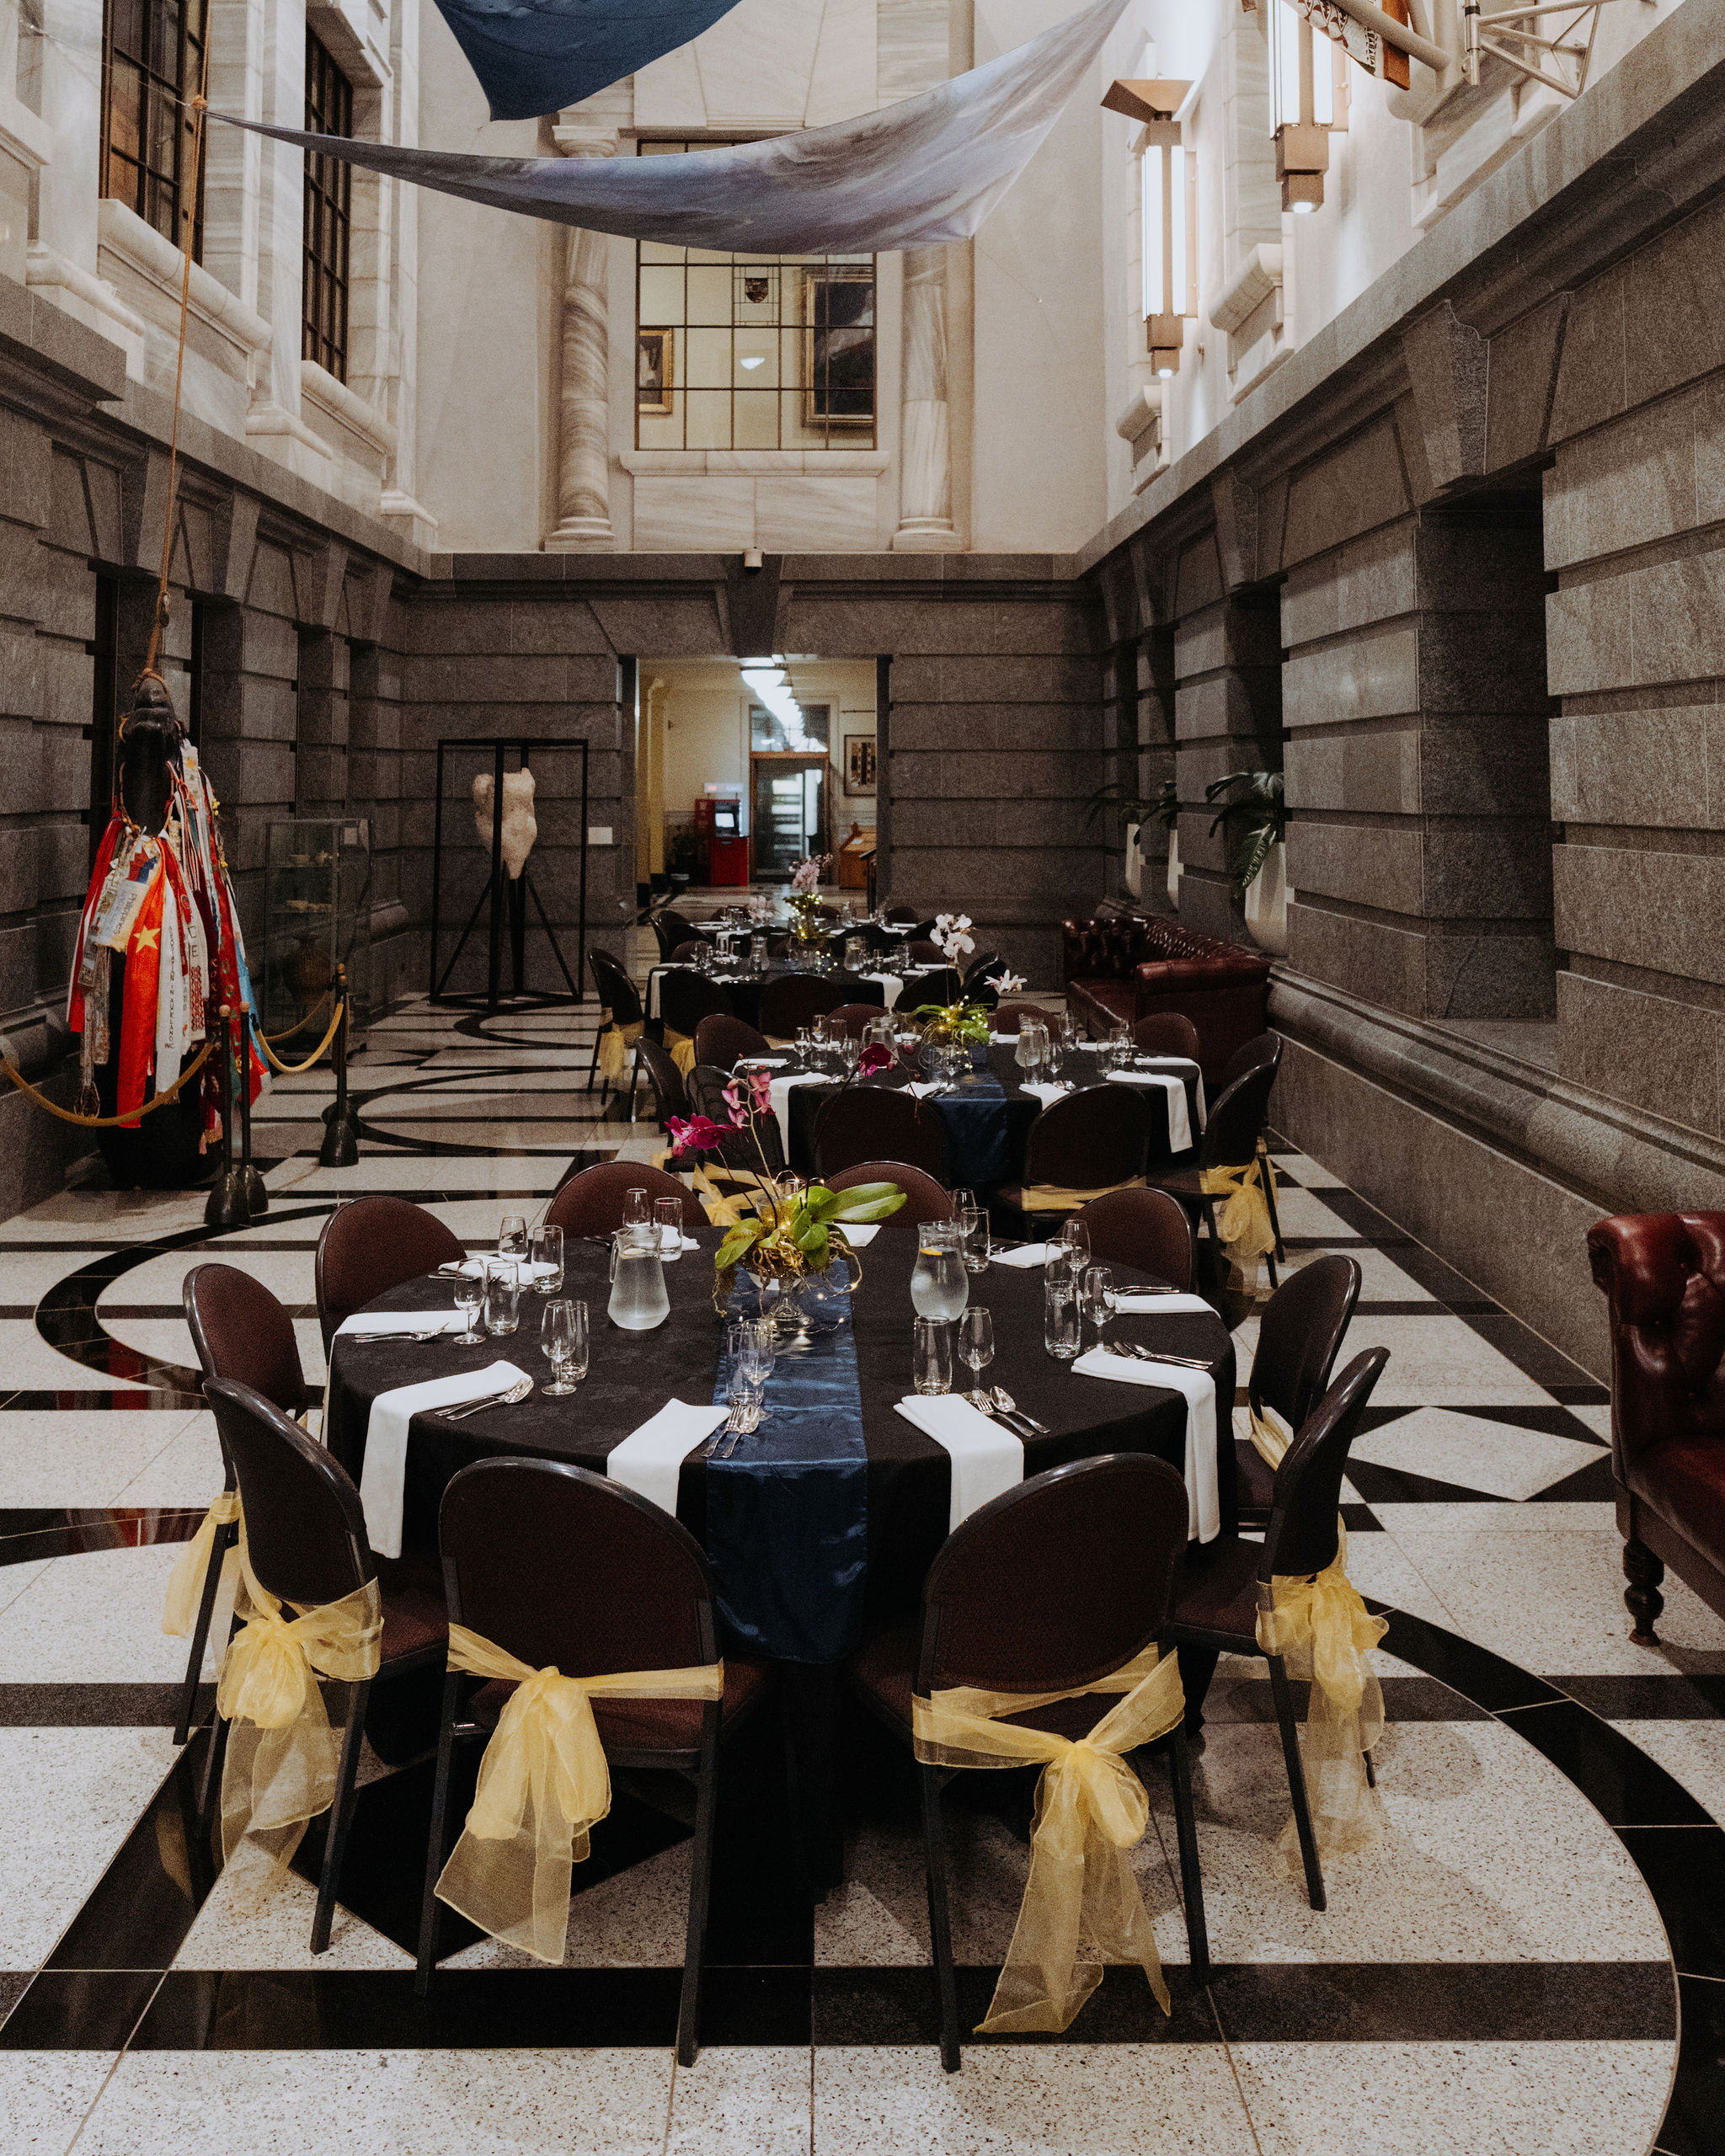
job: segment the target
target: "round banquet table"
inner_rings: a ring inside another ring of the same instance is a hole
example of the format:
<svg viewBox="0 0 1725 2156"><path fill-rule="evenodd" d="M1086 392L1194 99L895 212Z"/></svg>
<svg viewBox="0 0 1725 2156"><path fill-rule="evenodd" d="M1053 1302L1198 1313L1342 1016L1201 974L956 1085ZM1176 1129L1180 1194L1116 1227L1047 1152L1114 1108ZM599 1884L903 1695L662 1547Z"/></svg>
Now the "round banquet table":
<svg viewBox="0 0 1725 2156"><path fill-rule="evenodd" d="M788 955L770 959L763 970L746 969L702 975L724 989L734 1015L750 1025L758 1027L761 990L770 981L792 976L806 977L816 972L806 956ZM879 983L839 967L817 975L845 989L848 1001L870 1002L884 993ZM665 974L697 969L661 963L649 969L647 1016L656 1020L660 1015L660 984ZM898 998L910 1007L921 999L915 993L918 978L944 970L936 966L899 971L899 977L905 985ZM889 971L885 956L873 971Z"/></svg>
<svg viewBox="0 0 1725 2156"><path fill-rule="evenodd" d="M713 1305L712 1257L722 1232L704 1225L694 1230L700 1246L665 1268L671 1315L653 1332L625 1333L606 1320L608 1245L594 1240L567 1244L564 1293L587 1300L593 1327L590 1374L574 1395L551 1398L542 1389L550 1373L537 1341L541 1299L524 1294L521 1331L466 1348L451 1337L419 1344L339 1337L333 1344L324 1436L331 1451L359 1483L372 1401L386 1390L509 1360L536 1379L531 1397L455 1422L419 1414L410 1423L403 1524L403 1558L435 1551L437 1503L448 1481L462 1467L483 1458L527 1455L574 1463L603 1474L609 1452L672 1397L696 1406L713 1402L724 1337ZM852 1319L866 1465L866 1578L849 1604L857 1620L839 1652L918 1609L922 1578L949 1529L951 1459L895 1409L911 1390L912 1234L888 1225L863 1251ZM1043 1348L1041 1269L995 1265L970 1281L970 1299L993 1310L997 1355L984 1381L1001 1384L1050 1433L1024 1440L1025 1476L1110 1451L1144 1452L1183 1467L1187 1405L1176 1391L1078 1375ZM837 1876L831 1771L837 1711L836 1659L815 1668L807 1657L781 1667L804 1767L801 1788L814 1822L810 1852L818 1876ZM1216 1315L1124 1315L1110 1321L1109 1335L1206 1361L1217 1383L1217 1465L1223 1534L1237 1520L1231 1416L1235 1380L1233 1342ZM707 1547L709 1467L692 1454L681 1467L676 1515ZM403 1311L452 1307L451 1283L425 1277L387 1292L369 1307ZM784 1552L761 1550L763 1567L783 1563ZM1116 1264L1121 1284L1150 1278ZM746 1439L723 1474L748 1457ZM778 1369L766 1390L771 1410Z"/></svg>

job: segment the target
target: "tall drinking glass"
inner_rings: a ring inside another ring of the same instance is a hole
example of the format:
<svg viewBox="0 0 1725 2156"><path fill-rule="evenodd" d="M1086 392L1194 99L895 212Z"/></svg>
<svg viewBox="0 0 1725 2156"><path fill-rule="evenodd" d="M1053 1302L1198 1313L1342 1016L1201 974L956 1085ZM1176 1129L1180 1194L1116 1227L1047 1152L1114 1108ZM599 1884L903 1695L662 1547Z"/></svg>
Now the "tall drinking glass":
<svg viewBox="0 0 1725 2156"><path fill-rule="evenodd" d="M918 1395L932 1396L949 1394L952 1387L953 1365L953 1327L949 1321L919 1316L915 1321L913 1337L913 1385Z"/></svg>
<svg viewBox="0 0 1725 2156"><path fill-rule="evenodd" d="M498 1256L519 1262L527 1257L527 1233L526 1218L521 1215L504 1215L500 1222L498 1240Z"/></svg>
<svg viewBox="0 0 1725 2156"><path fill-rule="evenodd" d="M515 1333L519 1326L520 1273L517 1264L510 1259L487 1259L484 1289L486 1330L495 1337Z"/></svg>
<svg viewBox="0 0 1725 2156"><path fill-rule="evenodd" d="M972 1203L958 1211L957 1217L962 1235L964 1261L968 1273L979 1274L987 1270L991 1256L989 1221L985 1209Z"/></svg>
<svg viewBox="0 0 1725 2156"><path fill-rule="evenodd" d="M673 1197L655 1199L654 1205L654 1219L659 1233L662 1262L679 1262L682 1252L684 1210L682 1200Z"/></svg>
<svg viewBox="0 0 1725 2156"><path fill-rule="evenodd" d="M1046 1351L1054 1358L1065 1362L1076 1358L1081 1348L1078 1292L1068 1272L1065 1277L1044 1278L1044 1337Z"/></svg>
<svg viewBox="0 0 1725 2156"><path fill-rule="evenodd" d="M573 1303L565 1299L547 1299L541 1317L540 1348L553 1367L553 1379L544 1389L547 1395L561 1396L572 1393L576 1387L568 1373L572 1354L572 1328Z"/></svg>
<svg viewBox="0 0 1725 2156"><path fill-rule="evenodd" d="M552 1268L536 1276L533 1285L537 1292L549 1298L560 1294L563 1283L563 1233L561 1226L542 1225L533 1230L531 1241L531 1256L535 1266Z"/></svg>
<svg viewBox="0 0 1725 2156"><path fill-rule="evenodd" d="M624 1225L629 1227L649 1227L652 1222L652 1205L649 1193L644 1186L628 1189L625 1195L623 1215Z"/></svg>
<svg viewBox="0 0 1725 2156"><path fill-rule="evenodd" d="M1095 1326L1097 1346L1101 1345L1104 1331L1110 1317L1115 1314L1116 1302L1113 1273L1108 1266L1091 1265L1083 1271L1081 1294L1083 1315Z"/></svg>

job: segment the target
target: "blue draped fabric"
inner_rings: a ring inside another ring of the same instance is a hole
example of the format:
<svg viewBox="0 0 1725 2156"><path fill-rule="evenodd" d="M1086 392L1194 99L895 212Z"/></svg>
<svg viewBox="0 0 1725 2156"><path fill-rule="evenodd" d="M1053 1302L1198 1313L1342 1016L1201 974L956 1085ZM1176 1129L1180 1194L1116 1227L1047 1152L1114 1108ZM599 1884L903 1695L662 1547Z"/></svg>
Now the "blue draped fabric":
<svg viewBox="0 0 1725 2156"><path fill-rule="evenodd" d="M835 1663L857 1644L861 1633L867 1563L867 1459L854 1331L848 1325L777 1359L765 1390L768 1414L729 1460L709 1459L706 1469L706 1545L726 1649L788 1662ZM722 1356L713 1397L725 1400L729 1360Z"/></svg>
<svg viewBox="0 0 1725 2156"><path fill-rule="evenodd" d="M436 0L441 11L486 93L493 120L530 119L552 114L596 93L697 37L731 11L738 0Z"/></svg>
<svg viewBox="0 0 1725 2156"><path fill-rule="evenodd" d="M929 1103L945 1127L948 1181L953 1188L991 1189L1011 1180L1015 1171L1021 1139L1016 1141L1004 1086L987 1065L985 1050L972 1046L973 1074L959 1090L935 1096Z"/></svg>

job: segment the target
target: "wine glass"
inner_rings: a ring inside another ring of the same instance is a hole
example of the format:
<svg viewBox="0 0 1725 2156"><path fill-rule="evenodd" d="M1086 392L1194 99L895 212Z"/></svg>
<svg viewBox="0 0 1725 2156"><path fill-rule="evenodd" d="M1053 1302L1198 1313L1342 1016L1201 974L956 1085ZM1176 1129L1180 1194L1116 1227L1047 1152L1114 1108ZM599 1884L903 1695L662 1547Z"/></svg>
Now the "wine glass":
<svg viewBox="0 0 1725 2156"><path fill-rule="evenodd" d="M463 1314L466 1330L458 1337L457 1344L473 1345L481 1344L483 1336L478 1327L478 1318L485 1299L485 1281L482 1266L471 1272L464 1271L457 1274L454 1282L454 1306Z"/></svg>
<svg viewBox="0 0 1725 2156"><path fill-rule="evenodd" d="M1117 1309L1112 1270L1104 1265L1091 1265L1085 1269L1082 1277L1082 1312L1096 1327L1097 1346L1101 1345L1106 1325Z"/></svg>
<svg viewBox="0 0 1725 2156"><path fill-rule="evenodd" d="M1080 1216L1073 1215L1064 1222L1060 1240L1067 1248L1071 1254L1075 1273L1089 1263L1090 1241L1088 1225Z"/></svg>
<svg viewBox="0 0 1725 2156"><path fill-rule="evenodd" d="M501 1258L521 1262L527 1257L527 1233L526 1219L521 1214L502 1216L498 1237L498 1256Z"/></svg>
<svg viewBox="0 0 1725 2156"><path fill-rule="evenodd" d="M995 1343L991 1311L985 1306L971 1305L964 1311L959 1329L959 1345L962 1358L973 1374L972 1400L980 1392L980 1374L994 1360Z"/></svg>
<svg viewBox="0 0 1725 2156"><path fill-rule="evenodd" d="M576 1388L567 1373L572 1353L572 1303L566 1299L547 1299L542 1310L540 1334L540 1349L553 1366L553 1379L544 1389L547 1395L560 1396L572 1393Z"/></svg>

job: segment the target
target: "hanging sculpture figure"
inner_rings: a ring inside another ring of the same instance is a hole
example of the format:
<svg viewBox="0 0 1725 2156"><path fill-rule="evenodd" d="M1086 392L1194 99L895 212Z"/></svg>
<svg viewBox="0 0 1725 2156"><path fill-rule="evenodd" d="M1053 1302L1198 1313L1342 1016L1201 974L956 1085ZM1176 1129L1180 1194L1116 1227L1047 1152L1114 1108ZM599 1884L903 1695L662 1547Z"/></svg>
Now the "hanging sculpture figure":
<svg viewBox="0 0 1725 2156"><path fill-rule="evenodd" d="M520 877L538 835L534 808L536 787L531 771L526 767L504 775L501 829L501 854L507 877L513 881ZM494 775L482 772L473 781L475 828L481 844L489 852L494 835Z"/></svg>
<svg viewBox="0 0 1725 2156"><path fill-rule="evenodd" d="M220 1034L219 1010L253 1004L237 910L216 826L217 803L160 676L147 671L135 686L133 707L120 726L112 812L92 871L73 957L67 1019L81 1040L79 1113L127 1117L174 1086L205 1040ZM117 1187L184 1187L202 1180L206 1149L221 1134L219 1062L213 1057L169 1107L99 1133L97 1139ZM245 1072L232 1071L235 1099L243 1081L255 1101L265 1085L265 1064L254 1037L247 1038Z"/></svg>

